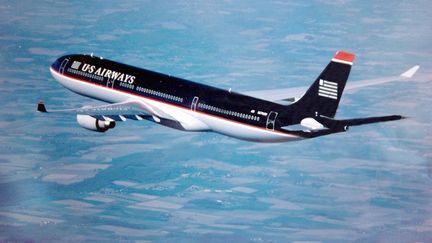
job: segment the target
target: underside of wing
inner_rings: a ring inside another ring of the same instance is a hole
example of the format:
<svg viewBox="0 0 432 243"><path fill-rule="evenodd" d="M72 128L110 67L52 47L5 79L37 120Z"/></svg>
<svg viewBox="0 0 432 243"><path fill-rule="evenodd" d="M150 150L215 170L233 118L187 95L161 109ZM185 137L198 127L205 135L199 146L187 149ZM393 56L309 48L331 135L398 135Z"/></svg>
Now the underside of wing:
<svg viewBox="0 0 432 243"><path fill-rule="evenodd" d="M167 106L163 108L151 105L138 100L130 100L128 101L104 105L92 106L86 106L78 108L55 110L47 110L45 106L41 101L37 107L38 112L51 113L69 113L76 114L78 123L83 127L90 130L101 132L103 132L114 127L116 122L119 122L129 120L150 120L162 125L181 130L198 131L209 130L208 126L199 120L175 108Z"/></svg>
<svg viewBox="0 0 432 243"><path fill-rule="evenodd" d="M37 108L38 112L51 113L69 113L76 114L77 122L83 127L87 129L100 132L104 132L115 127L115 122L119 121L134 120L141 120L154 118L158 120L157 116L161 113L143 102L133 100L117 103L93 106L86 106L78 108L51 110L47 110L43 102L39 102Z"/></svg>
<svg viewBox="0 0 432 243"><path fill-rule="evenodd" d="M127 118L131 119L140 120L140 116L156 115L160 116L160 111L150 106L143 102L139 101L132 100L130 101L121 102L117 103L92 106L85 106L77 108L65 109L47 110L43 102L39 102L38 105L37 110L41 112L54 113L72 113L86 115L104 117L119 117L114 120L123 120L123 121Z"/></svg>

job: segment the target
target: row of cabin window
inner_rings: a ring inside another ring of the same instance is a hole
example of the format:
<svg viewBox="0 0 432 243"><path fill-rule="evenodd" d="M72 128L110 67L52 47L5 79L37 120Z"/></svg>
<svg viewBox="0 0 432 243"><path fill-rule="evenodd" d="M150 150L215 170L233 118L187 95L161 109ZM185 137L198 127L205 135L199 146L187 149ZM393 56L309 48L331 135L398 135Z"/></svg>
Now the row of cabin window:
<svg viewBox="0 0 432 243"><path fill-rule="evenodd" d="M136 89L138 91L154 95L158 96L175 101L179 102L183 102L183 98L182 98L172 95L157 91L152 90L150 89L144 88L137 86Z"/></svg>
<svg viewBox="0 0 432 243"><path fill-rule="evenodd" d="M234 111L227 110L216 107L209 105L201 103L198 103L198 107L202 109L207 110L214 111L220 113L237 117L250 120L259 121L260 119L260 117L252 115L242 113Z"/></svg>
<svg viewBox="0 0 432 243"><path fill-rule="evenodd" d="M101 81L103 81L103 77L101 77L97 75L84 72L77 70L73 70L75 69L68 68L68 70L71 74L72 73L82 76L95 79Z"/></svg>

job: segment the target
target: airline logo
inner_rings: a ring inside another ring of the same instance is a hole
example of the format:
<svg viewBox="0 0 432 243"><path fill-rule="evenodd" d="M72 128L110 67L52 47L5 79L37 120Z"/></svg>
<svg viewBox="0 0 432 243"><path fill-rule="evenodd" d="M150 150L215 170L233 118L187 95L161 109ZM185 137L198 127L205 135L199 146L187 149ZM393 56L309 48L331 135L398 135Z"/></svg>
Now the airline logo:
<svg viewBox="0 0 432 243"><path fill-rule="evenodd" d="M318 95L320 96L337 100L338 98L338 84L335 82L328 81L321 79L319 80L319 84Z"/></svg>
<svg viewBox="0 0 432 243"><path fill-rule="evenodd" d="M76 69L78 69L80 67L81 63L82 62L76 61L75 60L71 66L71 68Z"/></svg>
<svg viewBox="0 0 432 243"><path fill-rule="evenodd" d="M78 61L74 61L71 66L71 68L76 70L80 70L87 73L97 75L101 77L104 77L113 80L115 80L131 84L133 84L136 78L135 76L119 72L104 68L100 67L96 67L95 65L92 65L85 63L81 66L82 63Z"/></svg>

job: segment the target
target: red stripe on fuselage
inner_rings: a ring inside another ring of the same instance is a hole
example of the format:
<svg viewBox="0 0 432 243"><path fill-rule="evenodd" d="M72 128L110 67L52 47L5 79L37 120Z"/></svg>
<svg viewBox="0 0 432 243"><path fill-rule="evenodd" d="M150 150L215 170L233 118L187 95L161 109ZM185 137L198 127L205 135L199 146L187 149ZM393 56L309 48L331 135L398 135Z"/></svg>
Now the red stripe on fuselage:
<svg viewBox="0 0 432 243"><path fill-rule="evenodd" d="M176 104L170 103L152 98L150 97L144 96L131 92L116 89L107 87L107 86L99 84L86 80L81 79L64 74L61 73L54 69L55 68L50 67L50 69L61 76L72 79L76 81L82 82L100 87L105 88L109 90L123 93L146 99L165 104L186 110L190 110L190 109ZM228 119L227 118L218 116L200 111L195 110L194 112L213 117L218 119L222 119L231 122L237 123L242 125L251 127L257 129L263 130L267 132L280 134L282 135L303 138L303 137L296 135L279 131L272 131L262 127L256 126L250 124Z"/></svg>

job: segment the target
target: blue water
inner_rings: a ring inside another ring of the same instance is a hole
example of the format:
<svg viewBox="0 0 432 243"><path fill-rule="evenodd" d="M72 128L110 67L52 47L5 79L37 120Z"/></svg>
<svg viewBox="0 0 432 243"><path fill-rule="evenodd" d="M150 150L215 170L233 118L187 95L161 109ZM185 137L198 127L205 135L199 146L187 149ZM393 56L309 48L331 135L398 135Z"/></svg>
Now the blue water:
<svg viewBox="0 0 432 243"><path fill-rule="evenodd" d="M432 18L430 1L325 1L179 1L102 1L87 3L80 1L1 1L0 6L0 199L0 240L71 241L217 242L287 242L291 241L338 242L432 242L432 135L431 116ZM343 118L393 114L409 116L406 120L352 128L349 132L298 142L278 144L261 144L246 142L212 133L188 133L165 128L149 122L126 121L104 135L79 128L74 116L37 114L34 107L38 100L44 100L51 108L67 108L100 103L67 91L50 76L48 67L59 56L68 53L91 53L118 61L237 91L308 86L338 50L352 51L358 56L349 80L356 80L396 75L416 64L423 66L412 81L381 85L344 95L337 117Z"/></svg>

